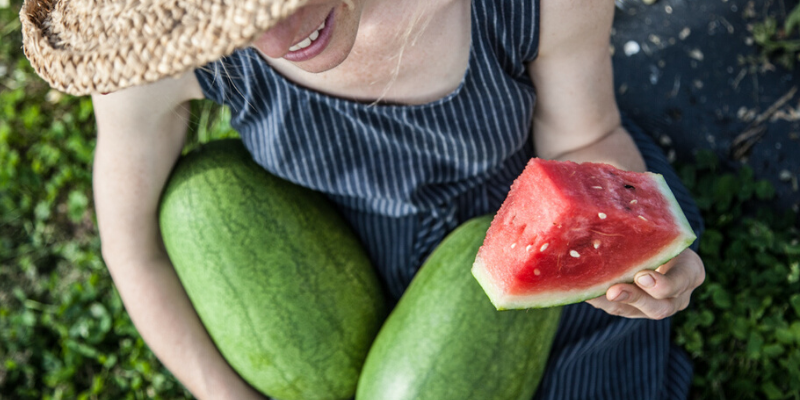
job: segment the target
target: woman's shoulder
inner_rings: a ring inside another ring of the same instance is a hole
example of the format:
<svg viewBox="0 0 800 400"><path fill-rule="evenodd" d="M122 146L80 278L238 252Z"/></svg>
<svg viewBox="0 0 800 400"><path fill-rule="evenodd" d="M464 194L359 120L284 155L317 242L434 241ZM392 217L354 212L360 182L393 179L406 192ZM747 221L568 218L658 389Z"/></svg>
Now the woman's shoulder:
<svg viewBox="0 0 800 400"><path fill-rule="evenodd" d="M96 94L92 96L95 103L113 104L122 109L133 109L137 108L150 109L156 107L160 109L171 109L191 100L203 98L203 92L194 73L190 70L180 75L172 77L166 77L154 82L129 87L112 93Z"/></svg>

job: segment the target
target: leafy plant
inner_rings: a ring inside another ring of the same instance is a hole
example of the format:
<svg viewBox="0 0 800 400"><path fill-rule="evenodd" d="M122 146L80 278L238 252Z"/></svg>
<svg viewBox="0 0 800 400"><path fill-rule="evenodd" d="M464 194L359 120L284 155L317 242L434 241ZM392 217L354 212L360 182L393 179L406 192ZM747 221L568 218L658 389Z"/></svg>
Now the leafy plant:
<svg viewBox="0 0 800 400"><path fill-rule="evenodd" d="M706 222L707 229L700 242L700 253L706 266L707 280L694 294L691 307L676 317L674 328L677 342L689 352L695 362L694 392L697 399L735 399L764 398L772 400L800 398L800 246L796 215L792 212L781 213L773 211L767 203L776 193L767 181L755 180L752 168L744 167L736 173L723 171L713 153L698 152L696 164L683 166L680 170L683 180L692 190Z"/></svg>
<svg viewBox="0 0 800 400"><path fill-rule="evenodd" d="M781 26L776 18L772 17L766 17L761 21L753 25L753 41L761 47L760 57L765 60L773 59L787 69L793 69L796 61L800 59L800 5L796 5L788 15ZM798 34L794 34L797 28Z"/></svg>
<svg viewBox="0 0 800 400"><path fill-rule="evenodd" d="M91 167L96 133L90 99L55 95L35 75L26 62L18 62L12 72L13 81L6 81L0 96L2 107L0 129L0 399L178 399L192 397L158 361L139 336L127 315L100 256L100 245L93 217ZM192 106L195 115L190 145L222 136L231 136L226 111L197 101Z"/></svg>
<svg viewBox="0 0 800 400"><path fill-rule="evenodd" d="M91 169L96 133L91 100L63 95L50 89L33 71L21 51L18 12L22 1L14 0L0 6L0 167L0 399L179 399L192 397L159 362L141 339L126 312L100 256L100 244L95 226L91 181ZM193 119L190 144L206 141L217 135L231 135L226 112L206 102L192 103Z"/></svg>

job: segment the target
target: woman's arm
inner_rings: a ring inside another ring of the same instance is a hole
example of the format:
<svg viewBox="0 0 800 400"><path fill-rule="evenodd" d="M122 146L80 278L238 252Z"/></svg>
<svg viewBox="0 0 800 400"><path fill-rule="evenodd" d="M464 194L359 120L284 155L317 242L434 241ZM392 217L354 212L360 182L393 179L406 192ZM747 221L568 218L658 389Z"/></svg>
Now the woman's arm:
<svg viewBox="0 0 800 400"><path fill-rule="evenodd" d="M163 363L199 399L265 399L244 382L228 365L217 350L198 318L169 260L160 237L157 213L160 196L171 169L179 156L184 142L189 114L188 100L197 96L196 78L190 73L178 80L168 78L154 84L131 88L107 95L94 95L93 100L98 128L98 135L93 174L94 195L103 256L128 313L144 340Z"/></svg>
<svg viewBox="0 0 800 400"><path fill-rule="evenodd" d="M539 57L529 65L529 72L537 91L537 101L534 117L534 139L538 155L542 158L581 161L603 161L628 170L644 171L645 165L637 148L622 126L614 94L613 75L609 45L610 32L614 9L613 1L587 0L561 0L557 1L541 0Z"/></svg>
<svg viewBox="0 0 800 400"><path fill-rule="evenodd" d="M622 126L619 112L614 95L613 76L609 43L615 3L610 0L541 0L539 57L529 65L529 73L538 93L533 125L534 140L538 157L561 160L605 162L626 170L645 171L645 165L641 154L628 133ZM672 261L654 271L643 271L635 276L636 284L617 284L608 289L605 297L590 300L589 303L612 314L635 318L663 319L688 306L692 291L703 282L705 275L703 263L694 251L687 249ZM648 276L653 284L648 285Z"/></svg>

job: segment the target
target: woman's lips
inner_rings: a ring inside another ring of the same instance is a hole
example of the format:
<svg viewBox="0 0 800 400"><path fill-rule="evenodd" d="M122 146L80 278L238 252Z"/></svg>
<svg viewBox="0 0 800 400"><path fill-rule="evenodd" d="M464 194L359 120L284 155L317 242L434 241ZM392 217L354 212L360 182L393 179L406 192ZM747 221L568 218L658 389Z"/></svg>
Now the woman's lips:
<svg viewBox="0 0 800 400"><path fill-rule="evenodd" d="M311 44L304 48L294 51L290 51L283 56L283 58L289 61L296 62L305 61L315 57L321 53L327 46L331 40L334 27L334 16L335 10L333 8L324 21L325 26L320 30L317 38L311 42Z"/></svg>

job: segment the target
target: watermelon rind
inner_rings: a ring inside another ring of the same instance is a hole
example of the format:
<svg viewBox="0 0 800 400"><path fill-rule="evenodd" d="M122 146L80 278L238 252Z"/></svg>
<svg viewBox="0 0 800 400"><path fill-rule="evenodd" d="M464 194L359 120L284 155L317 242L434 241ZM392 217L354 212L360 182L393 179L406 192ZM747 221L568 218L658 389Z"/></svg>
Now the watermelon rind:
<svg viewBox="0 0 800 400"><path fill-rule="evenodd" d="M645 270L654 270L671 260L687 248L696 240L696 236L673 194L662 175L648 172L669 205L668 209L671 214L679 232L678 236L654 256L638 264L632 266L613 279L601 282L591 287L566 291L562 290L523 296L504 294L502 289L495 284L494 278L490 277L481 257L477 256L472 269L472 274L482 287L494 306L499 310L539 308L568 305L603 296L610 287L619 283L631 283L638 272Z"/></svg>
<svg viewBox="0 0 800 400"><path fill-rule="evenodd" d="M377 276L362 245L347 223L324 196L270 174L255 162L239 139L213 141L181 158L174 170L162 196L159 219L163 240L171 261L192 304L212 340L229 365L250 385L266 395L283 400L344 400L352 398L367 352L388 311Z"/></svg>
<svg viewBox="0 0 800 400"><path fill-rule="evenodd" d="M542 378L561 315L561 308L498 312L488 300L480 286L470 275L469 270L491 222L491 216L483 216L467 221L446 237L426 261L383 326L370 351L358 384L356 400L529 400L533 397Z"/></svg>

